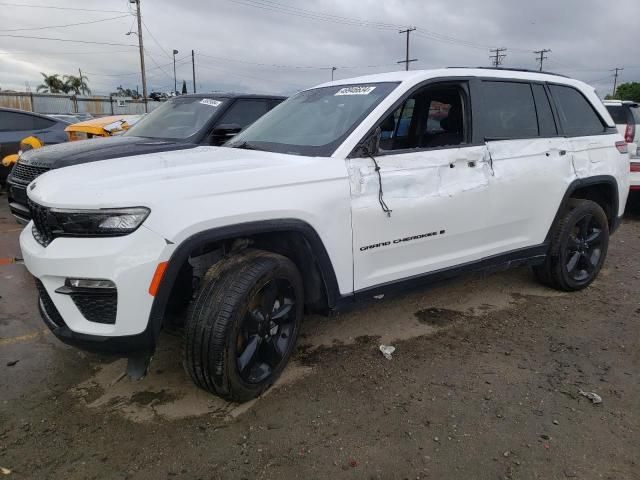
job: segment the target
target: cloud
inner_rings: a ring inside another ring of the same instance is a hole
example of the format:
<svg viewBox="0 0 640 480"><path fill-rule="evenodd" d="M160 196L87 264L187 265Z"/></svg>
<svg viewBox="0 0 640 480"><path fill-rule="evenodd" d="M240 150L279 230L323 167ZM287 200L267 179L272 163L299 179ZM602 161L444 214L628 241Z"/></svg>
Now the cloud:
<svg viewBox="0 0 640 480"><path fill-rule="evenodd" d="M619 0L614 7L599 0L578 0L522 2L459 0L454 3L443 0L415 0L359 1L318 0L312 4L281 0L192 0L185 2L162 0L142 0L147 71L149 90L171 90L173 86L172 49L179 50L176 67L179 87L185 78L191 90L191 49L195 50L197 85L200 91L228 90L286 94L329 80L334 65L336 79L403 68L395 62L404 58L405 39L394 26L416 25L419 29L411 35L411 56L420 59L411 68L490 65L488 47L502 46L508 48L504 66L536 68L534 50L552 48L544 68L589 81L605 93L612 87L612 68L623 65L622 81L640 80L640 62L629 55L637 41L635 24L640 13L638 0ZM33 87L40 82L40 73L76 73L79 67L89 76L91 89L99 94L114 91L119 84L132 89L141 84L137 47L82 44L4 37L5 30L82 22L114 17L118 13L13 7L0 9L0 74L0 88L23 89L26 81ZM89 25L17 32L13 34L135 45L138 37L126 33L137 28L132 16ZM87 0L81 6L85 9L128 11L127 0L114 2ZM74 8L77 2L58 0L50 6Z"/></svg>

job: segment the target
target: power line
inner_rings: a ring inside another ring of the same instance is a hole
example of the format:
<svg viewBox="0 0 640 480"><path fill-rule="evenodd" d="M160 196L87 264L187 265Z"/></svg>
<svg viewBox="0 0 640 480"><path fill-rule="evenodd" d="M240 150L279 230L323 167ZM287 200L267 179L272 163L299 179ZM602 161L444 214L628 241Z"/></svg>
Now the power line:
<svg viewBox="0 0 640 480"><path fill-rule="evenodd" d="M8 34L0 34L0 37L22 38L29 39L66 42L74 43L89 44L105 45L116 46L137 47L137 45L120 43L102 42L91 41L75 40L55 38L20 35Z"/></svg>
<svg viewBox="0 0 640 480"><path fill-rule="evenodd" d="M146 24L142 19L142 24L143 26L154 42L160 49L168 58L172 58L172 57L164 48L155 37L147 26Z"/></svg>
<svg viewBox="0 0 640 480"><path fill-rule="evenodd" d="M56 52L38 51L37 52L31 51L6 51L0 52L0 55L31 55L35 56L48 55L77 55L92 54L90 55L99 54L109 54L126 53L130 53L130 50L113 50L109 51L92 51L76 52L60 51Z"/></svg>
<svg viewBox="0 0 640 480"><path fill-rule="evenodd" d="M88 12L113 13L126 13L128 12L117 10L90 9L77 8L75 7L62 7L41 5L23 4L15 3L11 3L1 2L0 6L23 7L32 8L53 9L60 10L68 10Z"/></svg>
<svg viewBox="0 0 640 480"><path fill-rule="evenodd" d="M39 27L21 28L16 29L0 30L0 32L30 31L37 30L42 30L54 28L63 28L76 26L83 25L93 24L122 18L130 16L127 14L98 20L84 22L72 23L74 24L55 25Z"/></svg>

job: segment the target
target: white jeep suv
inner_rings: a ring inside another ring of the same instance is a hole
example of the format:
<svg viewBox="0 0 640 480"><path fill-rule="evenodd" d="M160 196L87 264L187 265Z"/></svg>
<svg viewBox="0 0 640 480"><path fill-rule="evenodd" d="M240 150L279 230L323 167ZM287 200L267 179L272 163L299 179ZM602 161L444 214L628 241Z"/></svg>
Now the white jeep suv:
<svg viewBox="0 0 640 480"><path fill-rule="evenodd" d="M85 349L129 357L132 374L142 374L155 349L160 330L169 323L184 324L184 366L197 386L239 402L258 396L277 378L293 351L304 311L330 312L367 299L460 274L490 268L528 264L542 283L566 291L580 290L593 282L605 260L610 235L619 224L629 189L629 159L624 140L592 87L566 77L523 71L455 68L388 73L328 83L294 95L223 146L153 154L74 166L46 173L27 187L32 220L19 238L26 266L35 277L43 320L62 341Z"/></svg>

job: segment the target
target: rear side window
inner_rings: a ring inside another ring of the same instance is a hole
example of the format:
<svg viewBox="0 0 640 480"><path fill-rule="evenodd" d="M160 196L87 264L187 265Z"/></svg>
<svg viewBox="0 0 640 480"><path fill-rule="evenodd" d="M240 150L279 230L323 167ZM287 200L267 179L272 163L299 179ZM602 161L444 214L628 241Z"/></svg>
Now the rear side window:
<svg viewBox="0 0 640 480"><path fill-rule="evenodd" d="M636 124L640 124L640 107L634 106L635 107L631 107L630 110L632 113L634 120Z"/></svg>
<svg viewBox="0 0 640 480"><path fill-rule="evenodd" d="M269 109L269 103L265 100L242 100L242 99L235 102L224 115L220 123L229 124L236 124L243 128L252 123L266 113Z"/></svg>
<svg viewBox="0 0 640 480"><path fill-rule="evenodd" d="M532 88L535 100L539 126L540 136L547 137L557 135L557 128L547 94L543 86L539 84L533 84Z"/></svg>
<svg viewBox="0 0 640 480"><path fill-rule="evenodd" d="M619 125L631 123L632 118L630 113L630 109L628 107L620 105L621 106L615 105L607 105L607 109L611 115L614 123Z"/></svg>
<svg viewBox="0 0 640 480"><path fill-rule="evenodd" d="M482 120L486 139L512 139L537 137L539 133L534 100L531 86L527 83L484 81L482 87L484 106L482 114Z"/></svg>
<svg viewBox="0 0 640 480"><path fill-rule="evenodd" d="M589 102L580 92L573 88L565 86L554 85L550 85L550 89L556 103L561 124L563 128L564 132L567 136L584 136L600 134L606 130L600 118Z"/></svg>
<svg viewBox="0 0 640 480"><path fill-rule="evenodd" d="M52 120L46 119L32 115L25 114L14 112L0 112L0 131L17 131L40 130L51 127L55 122Z"/></svg>

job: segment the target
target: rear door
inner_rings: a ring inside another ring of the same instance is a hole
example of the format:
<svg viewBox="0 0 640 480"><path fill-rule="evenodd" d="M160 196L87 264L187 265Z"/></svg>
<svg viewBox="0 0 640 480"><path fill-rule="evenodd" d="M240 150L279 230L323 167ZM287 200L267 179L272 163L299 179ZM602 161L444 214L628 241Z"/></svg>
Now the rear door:
<svg viewBox="0 0 640 480"><path fill-rule="evenodd" d="M492 158L493 174L490 179L489 230L487 241L493 254L503 253L536 246L543 242L567 188L574 175L571 159L567 152L567 141L559 135L546 89L543 84L511 80L506 81L484 80L481 86L483 103L480 115L486 142Z"/></svg>
<svg viewBox="0 0 640 480"><path fill-rule="evenodd" d="M571 86L550 84L549 88L556 108L562 132L567 139L573 165L577 176L582 177L590 175L592 170L599 166L593 165L606 161L610 156L613 144L610 135L605 135L607 127L601 118L581 92Z"/></svg>

